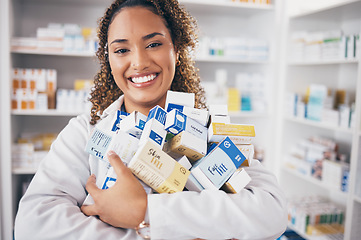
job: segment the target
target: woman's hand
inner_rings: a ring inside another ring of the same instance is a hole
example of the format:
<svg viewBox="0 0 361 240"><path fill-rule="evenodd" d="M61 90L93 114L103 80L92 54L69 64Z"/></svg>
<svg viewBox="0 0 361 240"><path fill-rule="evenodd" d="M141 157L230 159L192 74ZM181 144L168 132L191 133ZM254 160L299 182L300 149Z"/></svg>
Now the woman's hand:
<svg viewBox="0 0 361 240"><path fill-rule="evenodd" d="M134 228L140 224L144 220L147 207L147 194L137 178L133 175L129 168L126 167L117 154L112 151L108 152L108 158L117 176L117 179L114 185L108 189L104 190L98 188L96 184L96 179L94 175L91 175L88 180L85 188L94 200L94 205L81 206L81 211L88 216L97 215L103 221L115 227L128 228Z"/></svg>

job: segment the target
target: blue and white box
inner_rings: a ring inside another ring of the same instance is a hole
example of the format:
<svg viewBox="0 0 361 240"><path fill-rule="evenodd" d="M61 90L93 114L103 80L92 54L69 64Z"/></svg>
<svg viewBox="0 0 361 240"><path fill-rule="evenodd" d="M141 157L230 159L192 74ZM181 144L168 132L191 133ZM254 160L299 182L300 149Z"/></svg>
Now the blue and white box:
<svg viewBox="0 0 361 240"><path fill-rule="evenodd" d="M191 107L181 105L172 103L169 103L166 110L168 112L173 111L171 110L176 109L184 114L198 122L204 126L206 126L208 122L209 116L208 111L205 109L199 109Z"/></svg>
<svg viewBox="0 0 361 240"><path fill-rule="evenodd" d="M141 137L147 118L147 116L137 111L135 111L133 112L122 120L119 125L120 126L120 130L130 134L131 135L139 139Z"/></svg>
<svg viewBox="0 0 361 240"><path fill-rule="evenodd" d="M139 145L145 144L149 138L151 140L162 148L163 148L164 143L167 132L164 128L167 113L163 108L159 106L156 106L150 110L148 116L148 117L143 130L142 136L141 136Z"/></svg>
<svg viewBox="0 0 361 240"><path fill-rule="evenodd" d="M188 117L184 114L176 109L174 109L167 113L167 116L165 124L165 130L166 130L175 135L179 134L180 132L185 131L203 140L207 141L207 128L202 125L198 122Z"/></svg>
<svg viewBox="0 0 361 240"><path fill-rule="evenodd" d="M235 171L239 168L246 158L242 153L230 139L229 137L225 137L210 153L201 159L191 168L191 172L201 185L206 189L219 189L231 176Z"/></svg>
<svg viewBox="0 0 361 240"><path fill-rule="evenodd" d="M120 129L120 122L130 114L119 110L117 110L117 115L116 113L114 123L112 127L112 131L114 132Z"/></svg>
<svg viewBox="0 0 361 240"><path fill-rule="evenodd" d="M102 160L103 160L104 156L109 145L112 139L112 132L104 132L97 128L94 128L93 132L91 134L90 138L87 143L85 150L88 153Z"/></svg>
<svg viewBox="0 0 361 240"><path fill-rule="evenodd" d="M194 93L180 92L179 92L168 90L167 93L166 101L165 105L165 109L168 109L168 105L171 104L176 104L193 108L195 104L195 95Z"/></svg>

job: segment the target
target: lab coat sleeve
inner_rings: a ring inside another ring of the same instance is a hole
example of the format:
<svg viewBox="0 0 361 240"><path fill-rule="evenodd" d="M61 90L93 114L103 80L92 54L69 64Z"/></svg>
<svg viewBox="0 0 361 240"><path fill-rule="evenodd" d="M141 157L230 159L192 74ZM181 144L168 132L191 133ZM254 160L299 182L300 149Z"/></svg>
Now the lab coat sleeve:
<svg viewBox="0 0 361 240"><path fill-rule="evenodd" d="M237 194L227 194L220 190L204 190L200 193L192 192L181 192L170 194L153 194L148 196L149 219L152 239L190 239L194 238L211 239L229 239L233 238L240 239L265 240L270 239L274 240L282 234L286 228L287 224L287 211L285 198L277 183L275 176L264 168L259 161L254 160L251 167L245 168L252 180L246 187Z"/></svg>
<svg viewBox="0 0 361 240"><path fill-rule="evenodd" d="M134 230L115 228L105 223L93 216L87 217L80 211L80 207L86 196L85 184L90 174L90 169L89 156L84 150L88 138L90 126L86 117L79 117L71 120L53 143L51 149L42 162L28 189L20 202L18 211L15 222L15 239L20 240L39 239L79 240L100 239L104 240L109 239L138 239Z"/></svg>

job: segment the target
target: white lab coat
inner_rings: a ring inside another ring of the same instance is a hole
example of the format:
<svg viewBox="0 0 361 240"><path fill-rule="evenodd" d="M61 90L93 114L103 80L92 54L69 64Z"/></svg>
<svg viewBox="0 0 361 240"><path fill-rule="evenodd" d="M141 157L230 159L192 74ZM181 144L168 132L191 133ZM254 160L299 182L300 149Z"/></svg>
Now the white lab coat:
<svg viewBox="0 0 361 240"><path fill-rule="evenodd" d="M69 124L64 128L52 145L51 149L42 162L27 191L21 200L15 222L15 240L39 240L44 239L75 240L140 239L133 229L124 229L112 227L93 216L87 217L79 209L87 195L85 188L88 177L93 173L97 176L103 176L107 170L107 164L84 152L91 130L95 127L89 124L90 116L85 114L70 120ZM148 194L148 212L152 239L190 239L194 238L213 239L275 239L285 230L287 223L287 215L285 198L277 183L275 176L264 168L259 161L254 160L251 167L245 169L252 179L245 189L238 194L227 194L223 191L205 190L200 193L187 191L170 194ZM112 124L113 118L123 101L122 96L105 110L97 124L97 128Z"/></svg>

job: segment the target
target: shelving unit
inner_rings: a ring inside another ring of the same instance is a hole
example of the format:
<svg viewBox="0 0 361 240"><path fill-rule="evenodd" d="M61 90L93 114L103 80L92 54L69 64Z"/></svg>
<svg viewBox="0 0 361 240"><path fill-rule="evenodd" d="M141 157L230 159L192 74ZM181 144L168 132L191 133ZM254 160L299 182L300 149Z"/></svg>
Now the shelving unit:
<svg viewBox="0 0 361 240"><path fill-rule="evenodd" d="M339 152L348 154L350 162L349 188L347 193L335 189L312 177L303 175L285 166L281 166L282 170L279 174L279 181L288 196L309 195L320 195L346 208L346 215L344 239L350 240L359 239L361 233L360 226L360 215L361 211L360 196L355 193L361 188L360 178L361 170L360 126L361 96L361 77L360 54L357 59L327 60L306 60L296 61L288 58L292 51L290 44L291 34L295 31L320 31L341 30L346 34L361 33L361 1L351 0L320 9L291 16L284 16L282 30L283 28L282 41L287 47L282 54L282 59L280 67L282 72L279 97L280 107L284 106L287 92L305 93L307 86L312 83L323 84L330 88L342 88L349 92L351 99L355 99L355 126L351 128L342 128L325 123L287 116L282 111L277 121L280 127L280 138L277 152L280 159L287 158L287 151L300 140L315 135L333 139L339 144ZM313 239L313 236L301 235L307 239Z"/></svg>
<svg viewBox="0 0 361 240"><path fill-rule="evenodd" d="M75 78L85 79L93 78L98 66L93 53L80 53L28 51L12 50L10 46L10 39L14 37L26 37L34 35L37 27L45 27L49 22L62 23L75 23L85 27L96 27L96 19L102 15L105 7L109 5L111 0L100 1L96 0L13 0L15 1L5 0L0 2L1 23L0 24L2 33L0 51L1 63L1 114L1 142L0 149L11 149L11 145L22 132L34 131L40 133L48 131L60 131L71 117L80 114L76 112L67 112L54 110L42 111L19 111L10 109L11 69L16 67L23 68L43 68L56 69L58 73L58 88L72 89ZM280 13L281 7L280 0L274 1L272 5L264 5L214 1L186 0L179 0L197 20L202 34L216 37L231 36L247 36L262 37L269 41L271 50L267 61L233 59L217 57L196 59L196 63L200 70L201 79L205 81L214 81L214 71L215 67L227 69L230 84L232 84L234 76L238 71L244 71L261 72L271 76L270 93L274 91L273 87L277 77L276 65L278 41L274 30L280 20ZM21 183L25 179L30 179L37 169L24 169L20 168L12 169L11 158L11 151L1 151L1 175L2 233L2 239L12 239L14 218L16 213ZM237 122L256 123L258 143L266 147L266 159L273 146L271 127L275 119L272 115L274 96L270 96L270 106L266 113L231 112L232 121ZM263 27L253 28L255 24Z"/></svg>

